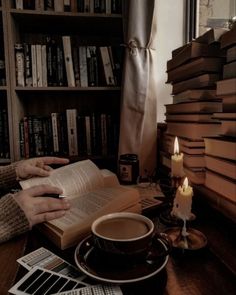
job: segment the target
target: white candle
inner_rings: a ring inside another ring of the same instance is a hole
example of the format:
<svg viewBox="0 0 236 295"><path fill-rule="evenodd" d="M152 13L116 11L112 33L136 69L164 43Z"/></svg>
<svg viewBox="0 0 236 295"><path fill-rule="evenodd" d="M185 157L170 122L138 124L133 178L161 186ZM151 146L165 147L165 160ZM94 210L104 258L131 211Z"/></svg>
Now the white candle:
<svg viewBox="0 0 236 295"><path fill-rule="evenodd" d="M179 138L175 137L174 146L174 155L171 156L171 176L174 177L180 177L184 176L183 165L183 153L179 153L179 146L178 139Z"/></svg>
<svg viewBox="0 0 236 295"><path fill-rule="evenodd" d="M188 185L188 178L186 177L182 186L179 186L176 192L176 196L175 197L171 214L183 220L189 220L191 216L191 212L192 202L193 191L192 187Z"/></svg>

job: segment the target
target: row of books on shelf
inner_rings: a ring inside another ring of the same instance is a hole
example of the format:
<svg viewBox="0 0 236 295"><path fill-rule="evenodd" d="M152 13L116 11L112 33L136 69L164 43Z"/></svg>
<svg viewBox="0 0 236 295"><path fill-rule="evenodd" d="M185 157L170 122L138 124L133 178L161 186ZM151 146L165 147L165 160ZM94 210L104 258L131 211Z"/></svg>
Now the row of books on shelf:
<svg viewBox="0 0 236 295"><path fill-rule="evenodd" d="M82 46L75 44L78 40L74 38L72 43L70 36L45 36L46 42L42 44L19 43L15 44L16 70L16 81L17 86L39 87L56 86L82 87L95 86L115 86L120 85L121 77L121 70L122 50L120 46Z"/></svg>
<svg viewBox="0 0 236 295"><path fill-rule="evenodd" d="M118 124L114 117L110 114L100 113L85 115L78 114L77 109L67 109L66 112L57 113L57 112L52 113L48 116L26 116L19 122L20 134L20 141L21 157L26 158L37 156L53 155L68 156L113 156L116 152L118 144Z"/></svg>
<svg viewBox="0 0 236 295"><path fill-rule="evenodd" d="M79 12L94 13L117 14L121 14L122 8L122 0L15 0L15 8L20 10L25 9L42 11L43 10L47 11L64 12Z"/></svg>
<svg viewBox="0 0 236 295"><path fill-rule="evenodd" d="M9 159L10 157L9 137L8 124L8 118L7 109L1 106L0 111L0 159Z"/></svg>

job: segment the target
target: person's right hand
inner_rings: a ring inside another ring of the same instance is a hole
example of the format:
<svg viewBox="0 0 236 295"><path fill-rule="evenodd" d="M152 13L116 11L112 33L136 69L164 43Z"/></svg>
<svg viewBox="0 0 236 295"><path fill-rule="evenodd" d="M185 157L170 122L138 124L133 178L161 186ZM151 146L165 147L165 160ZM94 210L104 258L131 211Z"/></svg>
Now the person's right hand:
<svg viewBox="0 0 236 295"><path fill-rule="evenodd" d="M69 201L64 198L55 198L43 196L49 194L61 194L63 193L61 189L56 187L53 187L49 185L39 185L17 192L14 196L15 200L24 212L29 222L30 228L39 223L62 217L70 207Z"/></svg>

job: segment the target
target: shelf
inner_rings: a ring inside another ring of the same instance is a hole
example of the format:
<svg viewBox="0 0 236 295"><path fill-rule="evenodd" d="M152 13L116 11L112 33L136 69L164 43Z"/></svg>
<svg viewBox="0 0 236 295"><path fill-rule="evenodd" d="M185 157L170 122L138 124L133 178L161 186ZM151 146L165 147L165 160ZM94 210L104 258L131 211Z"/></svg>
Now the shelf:
<svg viewBox="0 0 236 295"><path fill-rule="evenodd" d="M7 89L7 87L5 86L0 86L0 91L6 91Z"/></svg>
<svg viewBox="0 0 236 295"><path fill-rule="evenodd" d="M55 31L60 32L61 35L66 33L70 27L69 34L80 34L87 33L91 34L91 27L93 27L92 31L93 35L99 34L106 35L109 33L113 34L110 36L119 36L122 32L122 16L117 14L110 14L112 15L104 14L78 13L66 12L62 12L62 13L47 11L24 10L10 9L11 14L18 23L20 27L28 32L38 32L42 33L46 32L49 33L50 31L55 32Z"/></svg>
<svg viewBox="0 0 236 295"><path fill-rule="evenodd" d="M120 91L120 87L80 87L17 87L16 86L15 91L20 92L36 92L40 91L43 92L47 91L46 92L50 91L51 92L56 91L54 92L61 91L65 92L70 91L76 92L91 91ZM1 91L1 87L0 89Z"/></svg>

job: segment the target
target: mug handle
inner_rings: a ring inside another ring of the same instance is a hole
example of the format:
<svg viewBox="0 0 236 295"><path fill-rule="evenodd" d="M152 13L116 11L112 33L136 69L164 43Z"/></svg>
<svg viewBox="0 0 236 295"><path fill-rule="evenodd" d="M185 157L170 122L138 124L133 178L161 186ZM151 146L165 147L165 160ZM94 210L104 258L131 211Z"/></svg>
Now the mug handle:
<svg viewBox="0 0 236 295"><path fill-rule="evenodd" d="M146 257L146 261L150 264L157 262L157 260L161 258L161 257L165 257L170 254L170 253L172 249L172 242L168 235L165 233L155 233L152 238L152 250L149 251ZM161 242L166 246L161 249L160 248L160 242ZM155 248L156 245L156 250Z"/></svg>

